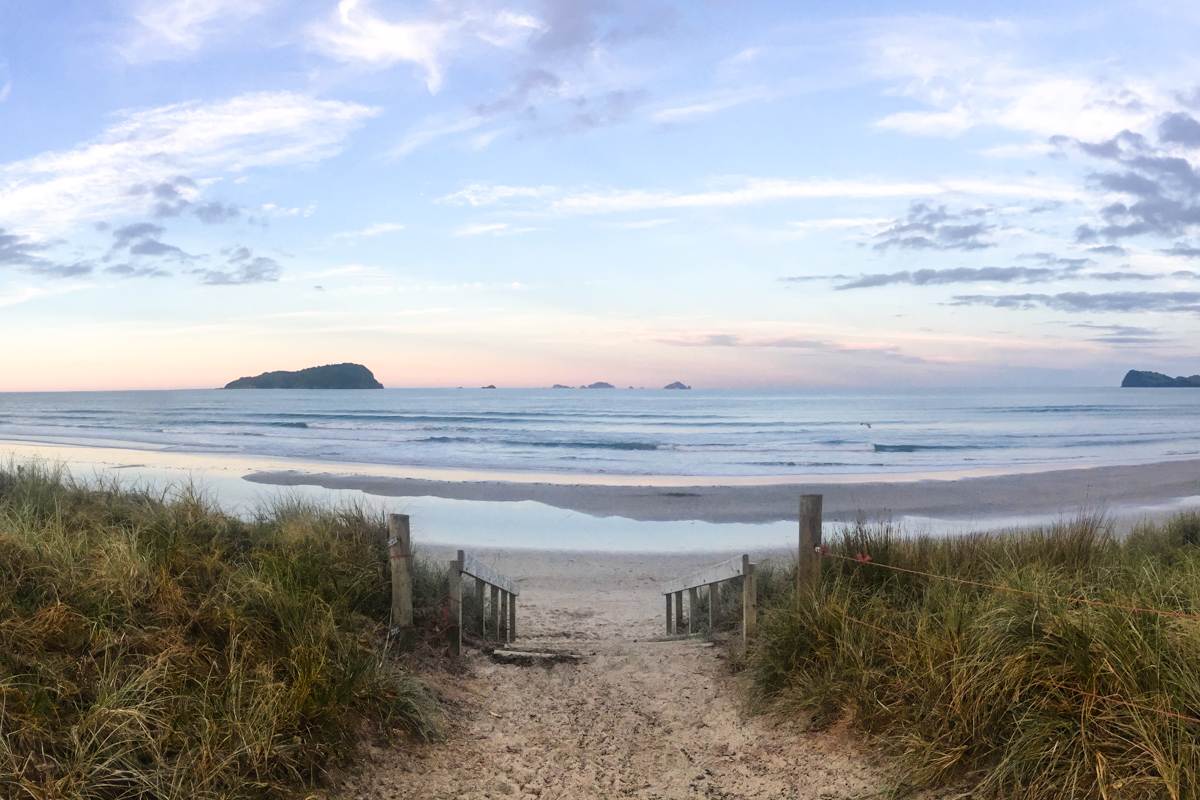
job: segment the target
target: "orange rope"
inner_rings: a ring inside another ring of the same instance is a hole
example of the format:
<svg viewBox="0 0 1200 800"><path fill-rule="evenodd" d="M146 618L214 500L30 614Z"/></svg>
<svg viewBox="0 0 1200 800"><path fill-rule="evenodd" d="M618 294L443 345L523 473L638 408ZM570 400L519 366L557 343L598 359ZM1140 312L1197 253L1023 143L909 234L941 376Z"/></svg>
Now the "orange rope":
<svg viewBox="0 0 1200 800"><path fill-rule="evenodd" d="M1050 598L1060 601L1137 613L1152 614L1179 619L1200 620L1200 614L1136 606L1128 606L1089 599L1036 592L1012 587L926 572L873 561L868 558L856 558L825 552L821 556L853 562L865 566L874 566L898 572L933 578L975 587L1005 592L1039 599Z"/></svg>

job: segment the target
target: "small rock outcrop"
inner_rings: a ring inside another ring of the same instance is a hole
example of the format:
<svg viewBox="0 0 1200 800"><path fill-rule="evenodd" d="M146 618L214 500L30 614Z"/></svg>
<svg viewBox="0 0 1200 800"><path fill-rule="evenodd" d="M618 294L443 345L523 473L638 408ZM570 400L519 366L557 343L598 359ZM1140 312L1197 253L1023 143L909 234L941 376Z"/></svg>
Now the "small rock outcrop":
<svg viewBox="0 0 1200 800"><path fill-rule="evenodd" d="M225 385L224 389L383 389L383 385L376 380L372 372L364 365L352 363L343 363L306 368L295 371L272 371L262 373L256 376L239 378Z"/></svg>
<svg viewBox="0 0 1200 800"><path fill-rule="evenodd" d="M613 389L616 387L612 384L607 382L599 381L582 387L580 388L589 389Z"/></svg>
<svg viewBox="0 0 1200 800"><path fill-rule="evenodd" d="M679 381L674 382L670 383L663 387L666 390L690 390L692 387Z"/></svg>
<svg viewBox="0 0 1200 800"><path fill-rule="evenodd" d="M1200 375L1172 377L1165 374L1151 371L1130 370L1125 376L1121 384L1121 388L1200 388Z"/></svg>

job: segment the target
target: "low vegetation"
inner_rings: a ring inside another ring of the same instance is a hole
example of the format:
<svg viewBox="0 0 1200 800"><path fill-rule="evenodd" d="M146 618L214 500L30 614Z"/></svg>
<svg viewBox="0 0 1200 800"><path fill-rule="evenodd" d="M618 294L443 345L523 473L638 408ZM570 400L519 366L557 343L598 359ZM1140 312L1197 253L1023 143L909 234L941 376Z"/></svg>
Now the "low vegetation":
<svg viewBox="0 0 1200 800"><path fill-rule="evenodd" d="M1200 796L1200 514L1192 513L1118 539L1102 518L1088 517L1030 532L949 538L907 537L887 525L849 527L830 543L818 588L782 597L760 617L760 639L750 655L749 674L757 703L780 711L808 711L817 726L844 718L896 753L904 788L921 788L968 784L972 796L1002 798L1192 798Z"/></svg>
<svg viewBox="0 0 1200 800"><path fill-rule="evenodd" d="M357 509L324 510L299 503L282 503L246 521L221 513L192 490L165 496L111 486L80 486L53 469L0 469L0 798L187 799L191 800L290 797L315 784L366 735L433 737L437 733L438 704L421 682L385 651L389 599L382 522ZM426 564L417 570L416 617L435 622L440 573Z"/></svg>

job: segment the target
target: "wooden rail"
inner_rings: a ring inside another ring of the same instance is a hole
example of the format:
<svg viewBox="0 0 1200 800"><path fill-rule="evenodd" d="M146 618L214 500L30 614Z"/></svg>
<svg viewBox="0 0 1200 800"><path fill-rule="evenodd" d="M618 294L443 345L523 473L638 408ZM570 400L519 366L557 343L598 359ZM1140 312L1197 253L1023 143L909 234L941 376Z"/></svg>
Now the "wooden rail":
<svg viewBox="0 0 1200 800"><path fill-rule="evenodd" d="M476 624L481 634L486 638L490 630L496 640L505 644L516 639L516 611L519 592L516 582L500 573L468 553L458 549L456 558L450 562L449 583L449 619L448 636L451 655L457 658L462 653L462 606L463 576L467 575L474 579ZM490 586L490 599L489 608L485 609L485 590Z"/></svg>
<svg viewBox="0 0 1200 800"><path fill-rule="evenodd" d="M671 581L663 585L662 590L665 600L665 628L668 635L682 633L684 625L683 604L683 592L688 591L687 634L693 633L696 626L699 603L699 589L707 587L709 630L715 630L719 613L719 584L726 581L740 580L742 591L742 629L743 641L747 642L755 634L757 625L757 592L754 565L746 553L703 569L689 576Z"/></svg>

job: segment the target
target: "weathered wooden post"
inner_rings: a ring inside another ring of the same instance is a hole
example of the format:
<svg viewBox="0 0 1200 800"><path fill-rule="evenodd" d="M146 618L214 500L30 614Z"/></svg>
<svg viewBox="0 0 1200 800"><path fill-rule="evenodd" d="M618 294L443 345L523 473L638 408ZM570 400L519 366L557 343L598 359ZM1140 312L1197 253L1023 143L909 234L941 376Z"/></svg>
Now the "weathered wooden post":
<svg viewBox="0 0 1200 800"><path fill-rule="evenodd" d="M751 562L748 554L743 554L742 559L743 587L743 640L744 646L755 635L757 622L757 597L755 567Z"/></svg>
<svg viewBox="0 0 1200 800"><path fill-rule="evenodd" d="M669 592L664 593L665 603L665 631L668 636L672 634L672 594Z"/></svg>
<svg viewBox="0 0 1200 800"><path fill-rule="evenodd" d="M677 635L682 632L684 627L683 606L683 591L679 590L674 593L674 631Z"/></svg>
<svg viewBox="0 0 1200 800"><path fill-rule="evenodd" d="M698 622L699 596L697 587L690 587L688 590L688 625L687 630L689 635L695 632L695 629Z"/></svg>
<svg viewBox="0 0 1200 800"><path fill-rule="evenodd" d="M508 634L509 642L515 641L517 637L516 618L517 594L510 594L509 599Z"/></svg>
<svg viewBox="0 0 1200 800"><path fill-rule="evenodd" d="M464 559L464 551L458 550L456 559L450 561L449 582L449 624L447 632L451 657L461 657L462 647L462 570Z"/></svg>
<svg viewBox="0 0 1200 800"><path fill-rule="evenodd" d="M799 546L796 579L797 597L806 590L811 590L818 586L821 560L819 551L822 541L823 495L801 495L799 509Z"/></svg>
<svg viewBox="0 0 1200 800"><path fill-rule="evenodd" d="M718 611L719 597L719 587L717 583L710 583L708 587L709 613L709 636L715 635L719 615Z"/></svg>
<svg viewBox="0 0 1200 800"><path fill-rule="evenodd" d="M500 595L501 599L499 641L506 643L509 641L508 628L510 593L502 589Z"/></svg>
<svg viewBox="0 0 1200 800"><path fill-rule="evenodd" d="M413 625L411 550L410 522L408 515L396 514L388 514L388 556L391 581L391 628L403 639L409 638Z"/></svg>
<svg viewBox="0 0 1200 800"><path fill-rule="evenodd" d="M501 604L499 587L493 585L490 587L491 619L492 619L491 630L493 637L499 640L500 632L500 618Z"/></svg>
<svg viewBox="0 0 1200 800"><path fill-rule="evenodd" d="M475 579L475 607L474 612L476 629L481 637L485 637L486 633L485 628L485 610L484 606L485 596L485 582L477 577Z"/></svg>

